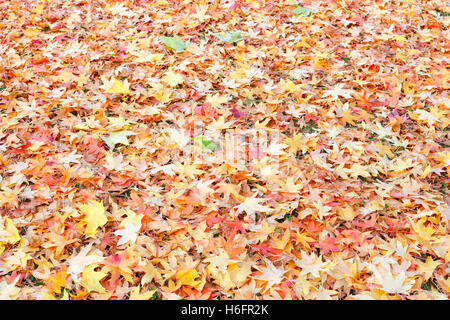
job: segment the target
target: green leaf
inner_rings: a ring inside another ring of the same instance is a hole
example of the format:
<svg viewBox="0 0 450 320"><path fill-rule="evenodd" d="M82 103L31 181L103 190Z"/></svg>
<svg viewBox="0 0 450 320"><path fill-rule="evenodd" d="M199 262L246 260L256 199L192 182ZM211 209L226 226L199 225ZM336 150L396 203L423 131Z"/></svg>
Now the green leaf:
<svg viewBox="0 0 450 320"><path fill-rule="evenodd" d="M177 35L176 35L172 37L162 36L161 38L162 42L169 48L174 50L178 53L180 53L184 51L189 46L190 42L191 41L184 41Z"/></svg>
<svg viewBox="0 0 450 320"><path fill-rule="evenodd" d="M244 39L241 35L241 32L243 31L239 31L235 32L230 32L226 33L223 37L219 36L215 36L218 38L222 41L228 43L232 44L230 43L238 42Z"/></svg>
<svg viewBox="0 0 450 320"><path fill-rule="evenodd" d="M112 151L114 149L116 144L130 145L129 144L128 140L128 136L129 136L137 134L131 131L119 131L115 132L111 132L108 137L102 135L101 137Z"/></svg>
<svg viewBox="0 0 450 320"><path fill-rule="evenodd" d="M299 15L301 14L306 17L310 15L312 13L317 13L314 10L303 7L296 5L294 9L291 10L291 12L297 15Z"/></svg>
<svg viewBox="0 0 450 320"><path fill-rule="evenodd" d="M194 142L201 144L202 148L202 150L209 149L209 150L213 150L217 148L217 145L212 141L208 140L202 136L198 136L194 138Z"/></svg>

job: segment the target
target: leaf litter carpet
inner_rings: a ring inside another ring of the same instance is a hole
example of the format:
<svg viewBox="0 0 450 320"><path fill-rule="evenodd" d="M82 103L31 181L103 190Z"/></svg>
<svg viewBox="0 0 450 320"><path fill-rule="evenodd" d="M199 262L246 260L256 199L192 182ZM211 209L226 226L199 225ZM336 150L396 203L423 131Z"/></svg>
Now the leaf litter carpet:
<svg viewBox="0 0 450 320"><path fill-rule="evenodd" d="M449 7L447 1L360 1L356 0L316 1L106 1L102 0L52 1L11 1L0 2L0 299L448 299L450 292L449 265L450 257L449 220L450 112L448 100Z"/></svg>

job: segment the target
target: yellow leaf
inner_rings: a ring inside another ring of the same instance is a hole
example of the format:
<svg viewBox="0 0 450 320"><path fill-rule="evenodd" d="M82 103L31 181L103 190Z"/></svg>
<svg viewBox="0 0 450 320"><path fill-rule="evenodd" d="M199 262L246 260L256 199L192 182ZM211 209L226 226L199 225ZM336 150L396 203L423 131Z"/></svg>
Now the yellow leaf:
<svg viewBox="0 0 450 320"><path fill-rule="evenodd" d="M417 263L419 266L417 270L420 273L424 274L425 278L425 280L427 280L432 277L433 272L436 268L436 267L440 265L441 263L439 260L435 261L429 256L428 256L425 262L417 261Z"/></svg>
<svg viewBox="0 0 450 320"><path fill-rule="evenodd" d="M358 118L357 116L353 116L351 113L351 109L349 108L344 111L343 110L341 121L342 119L343 125L349 124L348 123L355 126L354 120L357 120Z"/></svg>
<svg viewBox="0 0 450 320"><path fill-rule="evenodd" d="M391 158L394 158L394 155L389 147L389 146L383 144L379 142L378 142L374 144L374 145L379 148L379 149L382 154L382 155L386 155Z"/></svg>
<svg viewBox="0 0 450 320"><path fill-rule="evenodd" d="M225 290L229 290L235 287L236 286L234 282L232 281L231 276L228 272L222 272L215 268L211 265L209 265L206 269L211 277L214 279L214 283L216 284Z"/></svg>
<svg viewBox="0 0 450 320"><path fill-rule="evenodd" d="M204 219L195 229L190 228L192 227L190 226L188 226L188 232L194 239L195 240L202 240L207 238L208 236L208 235L205 231L207 227L206 222Z"/></svg>
<svg viewBox="0 0 450 320"><path fill-rule="evenodd" d="M165 91L161 89L153 94L153 97L158 100L158 101L162 103L166 103L170 101L171 100L170 98L172 94L172 92L170 91Z"/></svg>
<svg viewBox="0 0 450 320"><path fill-rule="evenodd" d="M280 239L279 239L272 237L272 239L275 243L275 247L280 250L283 250L289 242L290 238L290 231L288 227L285 232L282 238Z"/></svg>
<svg viewBox="0 0 450 320"><path fill-rule="evenodd" d="M428 164L424 169L421 175L422 178L426 178L429 174L431 170L431 166Z"/></svg>
<svg viewBox="0 0 450 320"><path fill-rule="evenodd" d="M143 63L148 62L157 62L161 61L164 56L163 54L153 54L139 53L137 54L138 58L134 61L137 62Z"/></svg>
<svg viewBox="0 0 450 320"><path fill-rule="evenodd" d="M69 295L67 291L65 290L63 290L63 296L59 298L57 298L50 293L45 291L42 292L42 298L45 300L69 300Z"/></svg>
<svg viewBox="0 0 450 320"><path fill-rule="evenodd" d="M208 95L206 99L206 102L217 108L218 108L222 105L221 104L228 102L230 99L226 96L220 96L220 94L218 93L213 96L209 95Z"/></svg>
<svg viewBox="0 0 450 320"><path fill-rule="evenodd" d="M304 232L300 234L298 230L297 229L296 236L296 245L298 245L300 243L305 247L308 249L310 248L309 242L313 242L316 241L312 238L307 236L309 235L305 232Z"/></svg>
<svg viewBox="0 0 450 320"><path fill-rule="evenodd" d="M44 5L40 4L41 5L37 5L35 8L34 7L31 11L37 15L38 16L42 15L44 7Z"/></svg>
<svg viewBox="0 0 450 320"><path fill-rule="evenodd" d="M13 190L9 188L4 188L7 190L1 191L0 192L0 207L7 206L11 207L12 206L17 207L18 203L18 200L17 193Z"/></svg>
<svg viewBox="0 0 450 320"><path fill-rule="evenodd" d="M256 240L260 242L261 242L265 241L270 234L273 233L276 227L274 225L270 227L266 220L262 220L264 221L260 224L260 228L257 233L255 239Z"/></svg>
<svg viewBox="0 0 450 320"><path fill-rule="evenodd" d="M81 212L85 214L85 217L81 220L87 223L85 234L91 237L95 237L98 227L102 227L103 225L107 223L107 218L105 214L105 210L103 206L103 202L98 202L93 200L89 200L91 205L79 204L78 207Z"/></svg>
<svg viewBox="0 0 450 320"><path fill-rule="evenodd" d="M370 296L377 300L400 300L401 298L397 295L390 295L381 290L377 289L370 291Z"/></svg>
<svg viewBox="0 0 450 320"><path fill-rule="evenodd" d="M104 88L108 93L119 94L130 94L131 92L129 89L129 85L128 80L123 81L123 82L118 80L118 79L113 78L103 86L101 87Z"/></svg>
<svg viewBox="0 0 450 320"><path fill-rule="evenodd" d="M161 80L166 83L173 87L177 86L178 84L182 84L184 81L184 79L181 74L178 74L174 72L173 71L171 68Z"/></svg>
<svg viewBox="0 0 450 320"><path fill-rule="evenodd" d="M156 290L152 290L142 293L140 293L140 287L136 287L130 294L129 300L150 300Z"/></svg>
<svg viewBox="0 0 450 320"><path fill-rule="evenodd" d="M405 36L403 35L393 35L392 38L397 41L402 42L407 42L407 40Z"/></svg>
<svg viewBox="0 0 450 320"><path fill-rule="evenodd" d="M182 285L186 285L194 287L201 283L201 282L202 281L194 280L199 277L199 276L198 272L194 269L186 269L188 270L178 272L175 277L180 281Z"/></svg>
<svg viewBox="0 0 450 320"><path fill-rule="evenodd" d="M424 224L426 220L425 216L424 218L422 218L415 224L411 222L414 230L417 234L418 236L427 241L436 240L436 237L431 236L436 232L431 226L425 227Z"/></svg>
<svg viewBox="0 0 450 320"><path fill-rule="evenodd" d="M448 249L444 257L445 263L448 263L450 260L450 249Z"/></svg>
<svg viewBox="0 0 450 320"><path fill-rule="evenodd" d="M3 230L6 232L5 236L1 235L0 237L0 241L5 242L12 244L14 244L19 241L21 240L21 238L16 227L15 226L13 222L10 218L6 218L6 228Z"/></svg>
<svg viewBox="0 0 450 320"><path fill-rule="evenodd" d="M367 166L363 166L359 163L354 163L350 169L349 170L350 175L353 177L361 176L366 178L371 176L369 172L367 170Z"/></svg>
<svg viewBox="0 0 450 320"><path fill-rule="evenodd" d="M66 285L66 279L68 275L67 272L63 271L59 272L52 276L49 276L47 282L47 287L51 293L55 293L60 294L61 292L61 288L64 288Z"/></svg>
<svg viewBox="0 0 450 320"><path fill-rule="evenodd" d="M338 216L347 221L349 221L353 220L356 215L352 207L347 205L348 206L342 207L337 208L336 211L338 215Z"/></svg>
<svg viewBox="0 0 450 320"><path fill-rule="evenodd" d="M220 248L220 254L218 255L204 260L204 262L209 263L220 271L222 272L227 270L228 264L232 262L233 261L229 259L229 256L226 251L222 248Z"/></svg>
<svg viewBox="0 0 450 320"><path fill-rule="evenodd" d="M28 28L23 30L24 35L29 38L33 38L34 37L38 34L40 33L39 29L35 27L30 27Z"/></svg>
<svg viewBox="0 0 450 320"><path fill-rule="evenodd" d="M143 214L135 215L137 214L133 211L127 208L126 211L126 213L127 217L122 220L120 224L121 227L123 227L128 224L137 225L142 222L142 218L145 216Z"/></svg>
<svg viewBox="0 0 450 320"><path fill-rule="evenodd" d="M98 266L98 264L94 264L89 266L88 266L84 269L82 278L80 284L84 287L90 291L96 291L100 293L104 293L106 292L105 288L101 285L99 281L103 279L103 278L107 276L107 273L102 271L97 272L93 270Z"/></svg>
<svg viewBox="0 0 450 320"><path fill-rule="evenodd" d="M181 281L177 281L176 285L175 282L173 280L169 280L168 285L167 287L163 287L163 290L166 292L173 292L177 290L181 287L182 284Z"/></svg>
<svg viewBox="0 0 450 320"><path fill-rule="evenodd" d="M44 145L46 145L46 142L42 141L40 141L32 143L32 145L27 149L30 151L34 152L39 150Z"/></svg>
<svg viewBox="0 0 450 320"><path fill-rule="evenodd" d="M301 91L302 87L303 87L307 84L294 84L294 82L289 79L286 80L282 79L281 78L279 85L281 89L285 92L293 93Z"/></svg>
<svg viewBox="0 0 450 320"><path fill-rule="evenodd" d="M413 160L413 159L408 158L405 160L403 160L399 158L397 158L395 162L395 165L391 165L390 169L394 170L396 172L400 172L406 169L415 165L416 164Z"/></svg>
<svg viewBox="0 0 450 320"><path fill-rule="evenodd" d="M239 267L237 263L232 263L228 268L228 272L234 284L238 286L242 285L247 279L247 278L251 273L251 268L249 264L246 264L241 267Z"/></svg>

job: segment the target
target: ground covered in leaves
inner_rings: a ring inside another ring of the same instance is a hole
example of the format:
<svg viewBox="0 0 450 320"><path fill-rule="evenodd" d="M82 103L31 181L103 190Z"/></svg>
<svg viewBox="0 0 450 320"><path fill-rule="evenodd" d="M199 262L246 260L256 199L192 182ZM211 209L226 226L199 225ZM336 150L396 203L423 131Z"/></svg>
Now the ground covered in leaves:
<svg viewBox="0 0 450 320"><path fill-rule="evenodd" d="M0 3L0 299L448 299L450 292L449 266L450 256L448 188L450 170L448 89L449 7L437 0L373 1L342 0L316 1L114 1L96 0L60 1L10 1ZM217 137L224 133L238 135L258 129L282 137L265 148L250 145L244 137L235 150L245 155L245 164L215 158L223 146ZM187 148L203 152L206 161L195 162L188 157Z"/></svg>

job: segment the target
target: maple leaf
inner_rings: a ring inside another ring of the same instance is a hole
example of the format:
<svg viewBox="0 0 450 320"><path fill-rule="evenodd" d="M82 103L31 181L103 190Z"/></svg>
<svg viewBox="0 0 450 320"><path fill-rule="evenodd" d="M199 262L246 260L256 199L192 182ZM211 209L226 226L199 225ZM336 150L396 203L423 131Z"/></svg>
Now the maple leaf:
<svg viewBox="0 0 450 320"><path fill-rule="evenodd" d="M210 95L207 96L206 101L208 103L217 108L218 108L224 103L228 102L230 99L229 97L221 95L218 93L212 96Z"/></svg>
<svg viewBox="0 0 450 320"><path fill-rule="evenodd" d="M176 144L177 146L181 148L185 146L190 141L189 137L184 134L176 129L172 128L171 128L169 129L168 130L169 136L169 140L168 138L170 144Z"/></svg>
<svg viewBox="0 0 450 320"><path fill-rule="evenodd" d="M315 239L308 236L309 235L305 232L299 233L299 232L297 229L296 236L296 245L301 244L308 249L310 248L310 244L308 243L314 243L315 241Z"/></svg>
<svg viewBox="0 0 450 320"><path fill-rule="evenodd" d="M439 161L441 166L450 167L450 151L446 151L444 152L440 152L436 154L433 158Z"/></svg>
<svg viewBox="0 0 450 320"><path fill-rule="evenodd" d="M314 206L316 207L318 211L318 215L320 219L323 219L324 216L327 216L333 214L332 210L331 212L331 207L325 206L320 202L314 202Z"/></svg>
<svg viewBox="0 0 450 320"><path fill-rule="evenodd" d="M352 207L347 205L348 206L343 207L340 207L336 209L337 215L343 219L347 221L349 221L353 220L356 215Z"/></svg>
<svg viewBox="0 0 450 320"><path fill-rule="evenodd" d="M97 263L102 262L104 258L100 255L96 254L87 254L91 251L93 243L91 243L86 246L82 248L76 256L72 256L69 260L69 266L67 270L71 276L73 280L77 282L79 280L79 276L86 266Z"/></svg>
<svg viewBox="0 0 450 320"><path fill-rule="evenodd" d="M257 279L263 280L268 282L267 283L266 288L271 288L273 285L278 284L284 279L284 275L287 271L283 270L280 268L275 267L270 261L266 259L265 261L266 265L266 267L255 266L256 269L262 272L262 274L254 276Z"/></svg>
<svg viewBox="0 0 450 320"><path fill-rule="evenodd" d="M45 249L46 248L56 247L55 254L55 256L59 256L65 249L67 245L68 247L71 243L78 242L78 239L68 239L67 235L61 235L54 232L49 233L45 236L50 240L42 245Z"/></svg>
<svg viewBox="0 0 450 320"><path fill-rule="evenodd" d="M227 270L229 264L235 261L233 259L232 261L226 251L222 248L220 248L219 251L220 252L217 256L205 259L204 262L209 263L219 270L219 271L224 272Z"/></svg>
<svg viewBox="0 0 450 320"><path fill-rule="evenodd" d="M123 170L128 166L129 162L130 161L124 161L123 156L123 154L120 154L115 157L111 155L107 155L105 158L107 165L105 165L105 168L110 171L115 171L119 172Z"/></svg>
<svg viewBox="0 0 450 320"><path fill-rule="evenodd" d="M224 116L222 116L217 119L218 120L214 119L213 120L212 124L211 122L211 127L219 131L225 129L229 128L232 124L233 122L231 121L225 122L225 120Z"/></svg>
<svg viewBox="0 0 450 320"><path fill-rule="evenodd" d="M208 234L205 232L207 228L207 226L206 221L202 221L195 229L192 229L191 226L188 226L188 232L194 239L195 240L202 240L208 238Z"/></svg>
<svg viewBox="0 0 450 320"><path fill-rule="evenodd" d="M272 212L273 209L269 208L270 207L263 206L259 203L266 201L266 199L262 198L256 198L256 193L253 197L249 198L245 198L244 202L242 202L239 206L238 204L237 211L235 211L239 214L245 211L245 212L251 216L254 221L256 212Z"/></svg>
<svg viewBox="0 0 450 320"><path fill-rule="evenodd" d="M120 226L124 226L128 224L136 225L141 224L144 214L139 214L137 215L134 211L127 208L126 210L125 208L126 217L121 221Z"/></svg>
<svg viewBox="0 0 450 320"><path fill-rule="evenodd" d="M323 97L326 97L331 96L334 100L338 100L339 95L340 96L348 99L351 98L352 94L353 94L353 90L348 89L344 89L342 88L346 85L343 83L339 83L334 87L330 89L325 91Z"/></svg>
<svg viewBox="0 0 450 320"><path fill-rule="evenodd" d="M246 281L248 277L251 273L251 264L248 262L239 264L237 263L231 263L228 267L228 275L229 273L231 279L236 286L240 286Z"/></svg>
<svg viewBox="0 0 450 320"><path fill-rule="evenodd" d="M132 54L138 57L138 58L133 61L141 63L150 62L158 62L162 60L164 56L164 54L153 54L145 51L141 51L139 52L132 52Z"/></svg>
<svg viewBox="0 0 450 320"><path fill-rule="evenodd" d="M276 227L275 225L269 226L269 225L266 220L263 220L259 225L251 227L250 231L253 231L257 232L256 236L253 238L258 242L262 242L266 240L271 233L273 233Z"/></svg>
<svg viewBox="0 0 450 320"><path fill-rule="evenodd" d="M438 115L435 114L437 113L432 113L422 109L420 109L413 112L409 112L410 117L414 120L417 120L425 122L430 126L434 125L436 122L440 122L441 121L438 113ZM443 114L443 113L440 114L441 118Z"/></svg>
<svg viewBox="0 0 450 320"><path fill-rule="evenodd" d="M195 269L188 269L186 270L177 272L176 277L181 283L181 285L186 285L190 286L195 287L201 283L201 281L195 279L200 277L198 273Z"/></svg>
<svg viewBox="0 0 450 320"><path fill-rule="evenodd" d="M281 79L279 85L279 86L283 91L293 93L299 92L305 85L306 84L295 84L292 80L288 79L287 80Z"/></svg>
<svg viewBox="0 0 450 320"><path fill-rule="evenodd" d="M413 229L417 234L418 236L426 241L430 241L438 239L435 237L433 237L433 234L437 232L436 231L432 226L425 226L426 218L424 217L420 219L417 223L413 223L409 217L408 218L410 219Z"/></svg>
<svg viewBox="0 0 450 320"><path fill-rule="evenodd" d="M90 237L94 238L97 232L97 228L101 227L106 224L108 220L105 214L105 210L103 206L103 201L99 202L94 200L90 200L90 205L83 204L79 204L78 207L85 216L81 219L87 224L86 227L85 234Z"/></svg>
<svg viewBox="0 0 450 320"><path fill-rule="evenodd" d="M344 125L348 124L355 125L354 120L356 120L358 119L357 116L353 116L351 113L351 111L348 107L347 109L345 109L341 115L341 119Z"/></svg>
<svg viewBox="0 0 450 320"><path fill-rule="evenodd" d="M131 292L129 298L129 300L151 300L151 299L156 291L156 289L151 290L141 293L140 292L140 287L135 287Z"/></svg>
<svg viewBox="0 0 450 320"><path fill-rule="evenodd" d="M3 206L10 207L16 207L18 203L18 200L17 193L13 190L9 188L4 188L4 190L2 191L0 191L0 207L5 207Z"/></svg>
<svg viewBox="0 0 450 320"><path fill-rule="evenodd" d="M119 80L114 78L111 78L108 82L105 78L104 80L104 84L105 83L101 88L105 89L107 93L120 94L130 94L131 92L129 89L129 85L128 80L122 81Z"/></svg>
<svg viewBox="0 0 450 320"><path fill-rule="evenodd" d="M377 282L381 287L381 289L387 293L401 293L406 294L413 284L413 281L407 279L405 272L403 271L397 274L393 274L391 270L387 270L382 266L375 267L369 263L368 268L372 271Z"/></svg>
<svg viewBox="0 0 450 320"><path fill-rule="evenodd" d="M170 85L168 86L175 87L179 84L182 84L184 81L184 79L182 75L174 72L172 71L174 70L170 69L169 70L161 80L166 83Z"/></svg>
<svg viewBox="0 0 450 320"><path fill-rule="evenodd" d="M155 278L157 279L161 277L160 273L156 270L156 269L151 263L147 263L147 264L137 266L137 270L144 272L144 276L141 279L141 284L144 285L149 283Z"/></svg>
<svg viewBox="0 0 450 320"><path fill-rule="evenodd" d="M275 248L279 249L280 250L287 250L293 246L290 246L290 232L289 228L287 228L284 234L280 239L273 237L272 238L275 244Z"/></svg>
<svg viewBox="0 0 450 320"><path fill-rule="evenodd" d="M138 233L141 228L141 224L139 221L139 223L135 225L130 223L125 224L125 225L123 229L117 230L113 233L116 235L121 237L117 243L118 247L128 242L132 243L133 245L136 241L138 236Z"/></svg>
<svg viewBox="0 0 450 320"><path fill-rule="evenodd" d="M169 48L174 50L178 53L185 51L188 47L190 43L190 41L184 41L177 35L172 36L174 37L163 36L161 37L161 41Z"/></svg>
<svg viewBox="0 0 450 320"><path fill-rule="evenodd" d="M299 259L295 258L294 260L296 265L302 269L300 273L300 274L304 275L308 275L308 274L315 278L321 277L320 276L320 272L327 270L325 269L326 263L322 261L321 256L317 257L314 252L309 255L303 252L302 251L301 257L302 255L301 259Z"/></svg>
<svg viewBox="0 0 450 320"><path fill-rule="evenodd" d="M359 163L354 163L350 169L347 171L349 172L351 177L357 177L359 176L364 177L366 178L371 176L371 175L367 170L367 166L364 166Z"/></svg>
<svg viewBox="0 0 450 320"><path fill-rule="evenodd" d="M340 250L335 244L335 240L337 240L333 237L327 236L326 238L321 241L320 246L321 249L325 255L331 252L333 252L340 251Z"/></svg>
<svg viewBox="0 0 450 320"><path fill-rule="evenodd" d="M432 257L428 256L425 262L420 261L416 261L419 266L417 270L418 272L423 274L425 278L425 280L427 280L432 277L432 275L434 271L441 263L439 260L435 261L433 261Z"/></svg>
<svg viewBox="0 0 450 320"><path fill-rule="evenodd" d="M136 135L135 134L135 133L131 131L125 130L123 131L116 131L109 133L109 136L104 136L102 135L101 137L105 142L111 150L113 150L117 144L128 145L129 145L128 136Z"/></svg>
<svg viewBox="0 0 450 320"><path fill-rule="evenodd" d="M98 266L98 264L93 264L88 266L84 269L80 284L90 292L91 291L95 291L101 293L105 293L106 291L104 287L100 284L100 281L108 275L108 273L101 271L95 271L95 270Z"/></svg>
<svg viewBox="0 0 450 320"><path fill-rule="evenodd" d="M172 91L167 91L161 88L158 90L157 90L153 93L153 97L162 103L167 103L171 101Z"/></svg>
<svg viewBox="0 0 450 320"><path fill-rule="evenodd" d="M61 294L61 289L66 287L66 281L68 274L66 271L60 271L62 272L58 272L54 275L49 276L47 280L47 287L51 293L54 293Z"/></svg>
<svg viewBox="0 0 450 320"><path fill-rule="evenodd" d="M183 165L179 164L176 168L176 170L180 173L184 174L192 179L195 179L195 175L199 175L203 173L204 171L200 169L197 168L201 166L198 164L189 164Z"/></svg>
<svg viewBox="0 0 450 320"><path fill-rule="evenodd" d="M0 217L0 226L2 226L2 228L0 228L0 253L4 250L3 246L7 243L14 244L21 240L21 238L18 231L13 222L10 218L5 218L5 222L1 221L3 217ZM6 224L6 226L3 225Z"/></svg>
<svg viewBox="0 0 450 320"><path fill-rule="evenodd" d="M244 39L241 35L242 31L238 31L234 32L228 32L222 37L223 36L214 35L218 38L223 42L230 43L238 42Z"/></svg>

